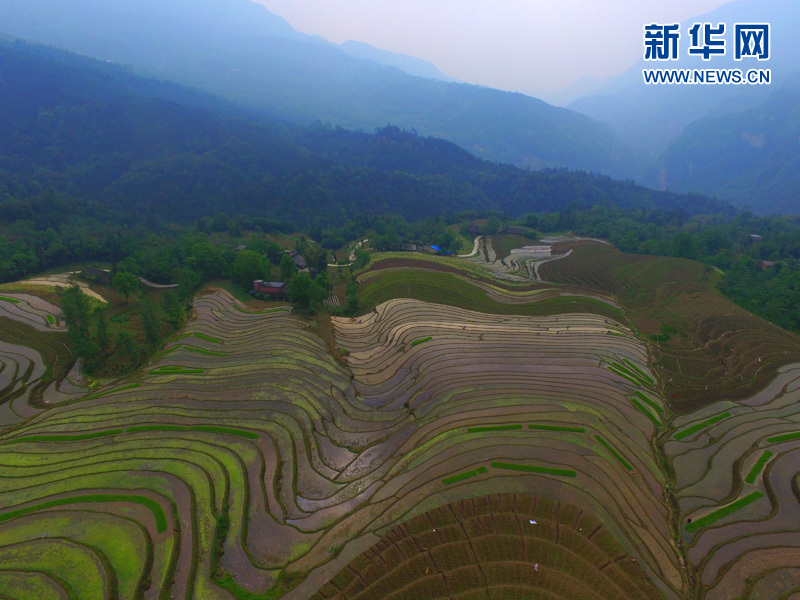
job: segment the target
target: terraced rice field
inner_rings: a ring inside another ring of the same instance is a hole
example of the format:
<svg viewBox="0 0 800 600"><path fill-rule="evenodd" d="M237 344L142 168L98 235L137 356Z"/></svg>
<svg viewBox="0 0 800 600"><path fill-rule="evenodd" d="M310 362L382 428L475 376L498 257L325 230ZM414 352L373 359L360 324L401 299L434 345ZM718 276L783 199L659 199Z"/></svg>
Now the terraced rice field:
<svg viewBox="0 0 800 600"><path fill-rule="evenodd" d="M307 598L400 523L444 504L497 491L528 493L563 501L595 515L669 597L679 597L684 585L661 494L663 482L649 442L656 428L629 400L638 391L659 402L651 392L606 368L626 359L647 374L647 357L643 348L623 326L598 315L578 314L548 317L492 316L413 301L394 301L359 321L335 320L338 346L349 351L348 370L337 364L303 321L285 310L253 314L222 290L197 298L194 321L141 374L57 405L0 435L0 553L4 558L0 587L16 598L34 589L44 597L107 598ZM508 351L492 351L502 339Z"/></svg>
<svg viewBox="0 0 800 600"><path fill-rule="evenodd" d="M13 306L20 307L21 313L10 311L0 318L0 429L23 421L40 412L43 405L43 398L47 385L56 386L74 360L70 354L67 336L57 327L49 327L37 318L47 319L39 313L29 311L30 307L36 307L38 303L21 300Z"/></svg>
<svg viewBox="0 0 800 600"><path fill-rule="evenodd" d="M331 318L327 344L289 307L252 310L221 289L196 297L191 321L139 373L87 391L77 366L69 373L58 313L24 298L7 299L9 315L0 316L0 580L0 596L12 598L309 600L363 598L556 598L787 599L800 595L800 552L796 452L800 447L800 360L790 363L792 344L751 323L694 349L712 318L702 311L679 324L675 342L645 345L647 305L659 319L669 319L674 301L684 308L713 294L691 264L658 288L643 288L672 263L652 264L642 257L614 262L607 248L585 242L561 249L573 253L542 268L559 283L514 283L490 278L485 268L456 259L378 260L360 277L359 300L376 308L357 318ZM696 396L713 375L694 372L711 356L753 371L753 381L712 402L720 388ZM776 350L759 361L724 354L744 339ZM571 264L584 254L596 272ZM740 395L771 374L758 392ZM669 355L682 375L675 383Z"/></svg>
<svg viewBox="0 0 800 600"><path fill-rule="evenodd" d="M717 403L687 416L676 419L675 432L664 445L677 473L675 491L682 514L681 529L687 545L687 557L697 572L697 588L703 590L705 600L794 598L800 590L800 540L797 533L800 511L796 485L800 447L800 363L783 367L773 382L760 392L747 399Z"/></svg>
<svg viewBox="0 0 800 600"><path fill-rule="evenodd" d="M0 292L0 318L6 318L26 324L39 331L66 331L66 327L63 321L63 313L61 309L38 297L30 294L5 292Z"/></svg>
<svg viewBox="0 0 800 600"><path fill-rule="evenodd" d="M702 406L725 399L746 398L769 384L776 376L781 366L800 361L800 341L798 337L734 305L714 289L715 273L699 263L682 259L623 254L610 245L588 241L576 241L554 245L556 251L574 250L569 257L542 265L540 272L545 281L576 286L609 294L624 308L627 317L644 339L659 333L661 324L671 327L676 331L667 342L650 342L659 377L663 381L666 397L678 412L688 413Z"/></svg>
<svg viewBox="0 0 800 600"><path fill-rule="evenodd" d="M419 510L496 491L545 494L595 514L669 597L680 597L684 584L663 498L664 479L649 441L656 431L650 406L642 413L632 400L638 391L664 411L657 394L612 372L607 366L627 360L643 372L648 372L646 349L621 324L591 313L541 317L489 315L411 300L396 300L380 305L374 313L354 320L334 319L338 344L348 351L347 362L354 375L354 385L365 403L387 414L410 415L414 421L392 452L401 460L388 470L391 491L419 497ZM428 337L432 339L415 346L412 342Z"/></svg>
<svg viewBox="0 0 800 600"><path fill-rule="evenodd" d="M367 600L371 599L404 600L410 598L575 598L616 600L664 598L649 581L639 565L628 556L596 519L575 507L548 499L522 495L504 494L459 501L424 513L394 528L373 548L352 562L314 596L312 600Z"/></svg>

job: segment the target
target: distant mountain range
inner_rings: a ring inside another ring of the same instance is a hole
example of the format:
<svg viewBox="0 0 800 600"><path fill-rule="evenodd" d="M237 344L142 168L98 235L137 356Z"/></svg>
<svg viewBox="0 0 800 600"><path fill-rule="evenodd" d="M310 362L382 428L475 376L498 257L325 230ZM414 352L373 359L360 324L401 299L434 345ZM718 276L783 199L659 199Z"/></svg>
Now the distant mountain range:
<svg viewBox="0 0 800 600"><path fill-rule="evenodd" d="M635 149L651 167L634 175L639 182L661 189L688 190L720 196L762 213L779 212L798 214L800 210L795 191L800 190L796 173L798 150L796 108L791 106L794 93L780 93L800 86L800 13L794 0L739 0L724 5L708 14L692 18L681 24L682 42L679 60L666 63L641 60L622 75L604 83L590 95L571 102L568 107L609 124L621 139ZM699 56L688 56L689 30L694 23L727 24L729 45L732 38L730 31L736 23L765 23L771 23L771 57L769 61L734 61L732 49L705 62ZM772 74L772 85L645 85L641 71L646 68L694 69L769 68Z"/></svg>
<svg viewBox="0 0 800 600"><path fill-rule="evenodd" d="M738 0L724 5L708 14L691 18L681 24L681 45L678 61L659 62L641 60L621 75L606 82L589 96L573 101L568 107L611 125L622 140L655 159L673 139L680 135L688 124L702 117L752 108L765 100L775 89L793 81L800 70L800 13L794 0ZM735 23L771 23L771 57L769 61L734 61L733 48L728 48L726 55L713 57L708 61L688 54L689 30L693 23L724 23L728 26L727 40L732 40L731 30ZM658 69L731 68L770 68L775 82L770 86L722 85L645 85L641 71L646 68Z"/></svg>
<svg viewBox="0 0 800 600"><path fill-rule="evenodd" d="M0 100L0 200L6 210L27 198L62 195L99 203L110 209L168 221L190 221L220 212L264 217L325 229L360 215L395 213L412 220L462 211L502 211L513 217L536 211L559 211L569 206L607 205L630 209L663 209L697 213L732 212L731 205L700 196L658 192L601 176L563 170L530 171L479 159L452 143L387 126L371 134L314 124L310 127L293 126L242 110L228 101L172 84L137 77L124 68L50 48L6 41L0 43L0 80L4 85ZM23 204L13 209L24 212Z"/></svg>
<svg viewBox="0 0 800 600"><path fill-rule="evenodd" d="M357 44L334 45L321 38L297 33L287 22L249 0L4 0L0 5L0 30L10 35L63 48L92 57L133 66L137 72L195 86L301 124L317 120L347 127L368 130L390 124L453 141L481 157L528 167L572 167L619 176L631 174L636 159L607 127L585 116L524 95L441 80L439 71L429 64ZM440 80L413 76L406 72L436 77Z"/></svg>
<svg viewBox="0 0 800 600"><path fill-rule="evenodd" d="M658 176L663 187L676 191L702 190L707 193L723 197L761 213L774 212L797 215L800 211L800 90L786 88L777 91L765 102L749 110L702 119L690 124L678 138L670 144L660 161Z"/></svg>

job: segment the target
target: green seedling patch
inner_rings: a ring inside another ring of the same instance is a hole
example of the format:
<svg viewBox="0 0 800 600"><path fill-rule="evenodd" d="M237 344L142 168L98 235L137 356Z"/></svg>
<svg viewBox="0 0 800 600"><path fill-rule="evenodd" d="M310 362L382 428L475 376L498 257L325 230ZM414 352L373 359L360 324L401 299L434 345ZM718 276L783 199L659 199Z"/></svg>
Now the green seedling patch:
<svg viewBox="0 0 800 600"><path fill-rule="evenodd" d="M23 436L6 441L2 445L32 442L49 442L62 441L66 442L87 440L122 434L124 429L114 429L112 430L94 432L83 434L60 434L48 435L44 434L40 435Z"/></svg>
<svg viewBox="0 0 800 600"><path fill-rule="evenodd" d="M412 341L410 345L415 346L433 339L431 335L427 337L423 338Z"/></svg>
<svg viewBox="0 0 800 600"><path fill-rule="evenodd" d="M117 392L135 388L139 387L142 383L134 383L122 386L109 390L88 396L83 399L88 400L105 396Z"/></svg>
<svg viewBox="0 0 800 600"><path fill-rule="evenodd" d="M692 533L703 527L707 526L743 508L764 496L764 492L756 491L740 499L733 503L719 509L701 518L686 525L686 530Z"/></svg>
<svg viewBox="0 0 800 600"><path fill-rule="evenodd" d="M690 427L679 432L675 436L675 440L680 440L691 435L724 419L731 416L731 412L725 412L700 422Z"/></svg>
<svg viewBox="0 0 800 600"><path fill-rule="evenodd" d="M448 485L474 477L487 472L488 470L484 465L475 469L471 470L446 478L442 480L443 485Z"/></svg>
<svg viewBox="0 0 800 600"><path fill-rule="evenodd" d="M800 439L800 432L791 433L783 434L767 438L768 443L778 443Z"/></svg>
<svg viewBox="0 0 800 600"><path fill-rule="evenodd" d="M533 424L528 424L528 428L533 430L554 431L562 432L581 433L585 433L585 428L581 427L559 426L555 425Z"/></svg>
<svg viewBox="0 0 800 600"><path fill-rule="evenodd" d="M223 342L219 339L200 333L195 332L197 333L192 334L197 338L211 343L216 343L218 344Z"/></svg>
<svg viewBox="0 0 800 600"><path fill-rule="evenodd" d="M567 477L576 477L577 475L574 470L561 469L548 467L510 463L496 462L491 463L492 468L519 471Z"/></svg>
<svg viewBox="0 0 800 600"><path fill-rule="evenodd" d="M631 471L633 470L633 466L623 457L605 440L599 435L595 435L595 439L603 445L623 466L626 470Z"/></svg>
<svg viewBox="0 0 800 600"><path fill-rule="evenodd" d="M765 450L757 461L753 466L744 480L749 484L753 484L765 465L769 460L773 454L770 450Z"/></svg>
<svg viewBox="0 0 800 600"><path fill-rule="evenodd" d="M662 425L660 421L640 402L635 398L631 398L631 401L637 409L650 419L657 427L661 427Z"/></svg>
<svg viewBox="0 0 800 600"><path fill-rule="evenodd" d="M511 424L509 425L485 426L481 427L475 427L467 428L467 432L470 433L491 432L496 431L521 430L524 429L522 425Z"/></svg>
<svg viewBox="0 0 800 600"><path fill-rule="evenodd" d="M635 394L650 406L660 413L664 413L664 408L654 401L644 393L640 391L636 391Z"/></svg>
<svg viewBox="0 0 800 600"><path fill-rule="evenodd" d="M55 507L86 503L101 503L124 502L136 503L146 507L152 512L155 518L158 533L164 533L167 529L167 520L162 508L155 500L144 496L130 495L93 494L81 496L61 498L20 509L0 514L0 522L11 520L37 511Z"/></svg>

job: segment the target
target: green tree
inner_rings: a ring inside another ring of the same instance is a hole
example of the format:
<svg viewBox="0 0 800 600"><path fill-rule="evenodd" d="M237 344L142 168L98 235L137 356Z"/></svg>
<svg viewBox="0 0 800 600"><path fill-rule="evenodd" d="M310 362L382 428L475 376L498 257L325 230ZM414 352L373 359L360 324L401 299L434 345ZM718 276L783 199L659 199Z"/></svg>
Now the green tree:
<svg viewBox="0 0 800 600"><path fill-rule="evenodd" d="M351 316L355 316L357 314L359 306L359 302L357 292L357 283L349 283L346 288L347 308L348 312Z"/></svg>
<svg viewBox="0 0 800 600"><path fill-rule="evenodd" d="M315 310L323 300L327 297L328 293L327 287L323 287L316 282L312 280L308 274L304 272L298 272L290 279L288 294L289 299L303 307Z"/></svg>
<svg viewBox="0 0 800 600"><path fill-rule="evenodd" d="M162 296L162 309L165 319L173 329L177 329L182 325L186 318L186 311L176 292L172 290L166 290Z"/></svg>
<svg viewBox="0 0 800 600"><path fill-rule="evenodd" d="M65 289L59 288L58 292L68 328L68 335L70 339L72 349L77 355L90 360L96 357L99 352L97 344L89 336L89 326L91 311L91 304L87 295L82 292L81 288L75 284Z"/></svg>
<svg viewBox="0 0 800 600"><path fill-rule="evenodd" d="M149 296L145 295L141 304L141 313L140 315L147 343L154 347L158 343L161 337L161 321L158 308Z"/></svg>
<svg viewBox="0 0 800 600"><path fill-rule="evenodd" d="M294 274L298 272L298 268L291 256L288 254L283 254L283 255L280 261L280 267L281 279L284 281L289 281Z"/></svg>
<svg viewBox="0 0 800 600"><path fill-rule="evenodd" d="M130 295L140 288L140 283L136 275L126 271L122 271L115 274L112 280L112 287L124 296L126 304L128 302Z"/></svg>
<svg viewBox="0 0 800 600"><path fill-rule="evenodd" d="M108 348L110 342L109 335L108 321L106 317L106 309L98 309L94 312L97 316L96 323L96 342L101 352L105 353Z"/></svg>
<svg viewBox="0 0 800 600"><path fill-rule="evenodd" d="M254 280L263 279L266 273L266 269L263 257L258 252L250 250L243 250L238 253L231 268L231 278L233 282L248 290L252 289L252 284Z"/></svg>
<svg viewBox="0 0 800 600"><path fill-rule="evenodd" d="M671 249L670 253L672 256L690 259L697 259L698 255L698 249L694 238L689 232L679 232L672 238Z"/></svg>
<svg viewBox="0 0 800 600"><path fill-rule="evenodd" d="M122 330L118 334L115 341L116 347L126 354L127 354L132 363L137 364L139 360L140 353L133 336L130 332Z"/></svg>
<svg viewBox="0 0 800 600"><path fill-rule="evenodd" d="M355 261L354 265L356 269L362 269L368 265L370 259L370 255L367 251L363 250L357 250L355 254Z"/></svg>
<svg viewBox="0 0 800 600"><path fill-rule="evenodd" d="M493 235L499 232L501 224L498 218L494 216L492 216L485 222L481 228L481 233L484 235Z"/></svg>

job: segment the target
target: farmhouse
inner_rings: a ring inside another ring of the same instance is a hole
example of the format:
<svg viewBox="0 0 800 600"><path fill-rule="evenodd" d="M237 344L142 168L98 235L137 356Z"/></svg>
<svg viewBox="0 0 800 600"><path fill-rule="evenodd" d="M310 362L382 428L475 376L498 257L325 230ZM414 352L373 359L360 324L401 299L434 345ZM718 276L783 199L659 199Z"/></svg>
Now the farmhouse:
<svg viewBox="0 0 800 600"><path fill-rule="evenodd" d="M279 282L259 280L253 280L253 289L251 293L256 294L263 294L274 300L283 300L287 299L287 284L283 282Z"/></svg>
<svg viewBox="0 0 800 600"><path fill-rule="evenodd" d="M300 271L308 271L308 267L305 260L299 253L295 251L285 250L284 252L288 254L293 260Z"/></svg>

